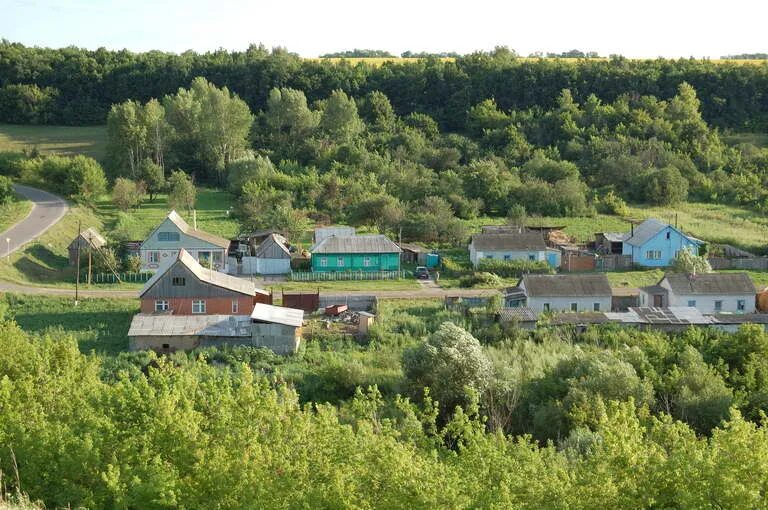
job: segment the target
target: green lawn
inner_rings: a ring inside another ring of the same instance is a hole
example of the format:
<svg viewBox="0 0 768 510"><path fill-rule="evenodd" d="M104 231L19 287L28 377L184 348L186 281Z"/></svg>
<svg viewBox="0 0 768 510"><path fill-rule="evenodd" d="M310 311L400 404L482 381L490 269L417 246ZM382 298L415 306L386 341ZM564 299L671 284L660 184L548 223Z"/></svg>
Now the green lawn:
<svg viewBox="0 0 768 510"><path fill-rule="evenodd" d="M0 205L0 233L5 231L11 226L26 217L29 213L32 207L32 203L16 195L10 203Z"/></svg>
<svg viewBox="0 0 768 510"><path fill-rule="evenodd" d="M106 126L88 126L84 127L64 126L41 126L0 124L0 151L14 151L31 150L35 148L42 153L55 153L67 155L83 154L99 160L103 159L105 155L106 139Z"/></svg>
<svg viewBox="0 0 768 510"><path fill-rule="evenodd" d="M768 147L768 133L732 133L722 137L725 142L731 145L737 145L743 143L747 143L752 144L758 147Z"/></svg>
<svg viewBox="0 0 768 510"><path fill-rule="evenodd" d="M55 339L58 332L72 334L78 342L81 351L85 353L93 351L100 354L115 354L128 349L127 334L132 317L138 310L138 301L131 299L82 299L75 308L73 299L69 298L34 296L4 295L0 294L0 301L5 300L9 305L10 313L25 331L39 333L51 333Z"/></svg>

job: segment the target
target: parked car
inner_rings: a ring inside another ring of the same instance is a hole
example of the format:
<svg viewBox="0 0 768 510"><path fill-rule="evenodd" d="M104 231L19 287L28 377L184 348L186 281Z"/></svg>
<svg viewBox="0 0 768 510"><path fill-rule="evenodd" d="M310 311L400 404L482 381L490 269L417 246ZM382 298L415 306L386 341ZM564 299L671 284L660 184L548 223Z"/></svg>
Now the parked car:
<svg viewBox="0 0 768 510"><path fill-rule="evenodd" d="M429 271L426 267L422 266L418 266L415 270L414 275L416 279L429 279L430 277Z"/></svg>

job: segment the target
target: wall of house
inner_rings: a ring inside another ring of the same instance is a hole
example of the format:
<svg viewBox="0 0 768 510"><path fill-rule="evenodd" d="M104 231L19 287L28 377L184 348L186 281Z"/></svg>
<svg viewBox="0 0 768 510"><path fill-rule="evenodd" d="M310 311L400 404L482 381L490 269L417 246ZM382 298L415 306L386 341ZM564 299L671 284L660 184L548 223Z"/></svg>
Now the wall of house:
<svg viewBox="0 0 768 510"><path fill-rule="evenodd" d="M721 313L754 313L756 310L755 304L756 298L755 294L731 295L676 295L670 292L669 297L669 306L689 306L689 301L695 301L694 307L702 313L706 314ZM743 300L746 308L742 311L738 310L738 300ZM719 310L715 310L715 301L722 301L722 308Z"/></svg>
<svg viewBox="0 0 768 510"><path fill-rule="evenodd" d="M204 315L229 315L233 314L246 315L251 313L256 301L253 297L240 295L231 297L145 297L140 300L140 312L148 314L155 313L155 301L164 299L169 302L169 313L176 315L192 315L192 304L193 300L202 299L206 304L206 311ZM237 310L233 310L233 301L237 302Z"/></svg>
<svg viewBox="0 0 768 510"><path fill-rule="evenodd" d="M594 311L594 303L599 303L599 312L610 312L612 308L612 296L594 296L590 297L527 297L527 306L538 312L543 312L545 303L550 303L550 311L558 311L571 312L571 303L577 303L577 311L582 312L589 312Z"/></svg>
<svg viewBox="0 0 768 510"><path fill-rule="evenodd" d="M140 250L143 271L156 271L162 268L167 264L175 260L179 250L183 248L199 261L199 252L209 251L217 253L220 261L220 270L226 271L226 249L188 235L180 231L174 223L166 218L151 234L143 243ZM158 237L160 232L177 232L180 237L179 241L160 241ZM160 251L160 262L156 264L149 261L149 251Z"/></svg>
<svg viewBox="0 0 768 510"><path fill-rule="evenodd" d="M279 324L265 323L252 323L252 345L259 347L265 347L270 349L277 354L291 354L297 352L301 338L301 328Z"/></svg>
<svg viewBox="0 0 768 510"><path fill-rule="evenodd" d="M477 267L481 259L510 260L527 260L546 261L546 252L543 250L519 251L521 250L505 250L483 251L475 250L473 245L470 245L470 259L474 267Z"/></svg>
<svg viewBox="0 0 768 510"><path fill-rule="evenodd" d="M658 233L641 246L634 246L624 242L623 247L622 254L631 256L633 263L643 266L652 267L665 267L670 265L674 259L678 251L686 247L691 247L696 255L698 252L698 244L685 237L681 232L670 226L668 226ZM649 251L661 251L661 256L657 259L652 259L647 256Z"/></svg>
<svg viewBox="0 0 768 510"><path fill-rule="evenodd" d="M311 261L312 271L317 272L350 271L396 271L400 269L400 253L377 253L375 254L313 254ZM366 256L369 260L369 265L365 266L365 260ZM339 259L343 259L343 263L339 263ZM322 263L325 258L325 264Z"/></svg>
<svg viewBox="0 0 768 510"><path fill-rule="evenodd" d="M139 336L129 337L129 350L153 350L161 352L173 352L179 350L190 351L200 346L200 338L196 335L179 335L173 336L149 335L147 336Z"/></svg>

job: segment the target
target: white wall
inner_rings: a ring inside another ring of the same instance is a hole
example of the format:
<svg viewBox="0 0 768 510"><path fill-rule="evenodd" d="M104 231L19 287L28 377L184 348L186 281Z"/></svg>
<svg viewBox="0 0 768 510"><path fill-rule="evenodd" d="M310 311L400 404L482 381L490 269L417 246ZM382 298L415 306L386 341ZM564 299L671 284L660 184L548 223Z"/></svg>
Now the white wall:
<svg viewBox="0 0 768 510"><path fill-rule="evenodd" d="M571 303L577 303L577 312L594 312L594 303L600 303L599 312L611 312L612 300L611 296L592 296L590 297L527 297L527 306L538 312L544 312L544 303L549 303L551 311L571 312Z"/></svg>
<svg viewBox="0 0 768 510"><path fill-rule="evenodd" d="M695 301L695 308L704 314L721 313L754 313L756 309L755 306L755 294L733 295L676 295L670 292L669 296L670 306L689 306L688 301ZM738 300L744 300L745 308L743 311L738 310ZM715 310L715 301L722 301L722 308L718 311Z"/></svg>
<svg viewBox="0 0 768 510"><path fill-rule="evenodd" d="M470 259L474 267L478 266L481 259L489 258L489 256L496 260L505 260L505 256L509 256L509 260L529 260L529 255L534 255L536 261L546 261L546 251L513 251L509 250L495 251L477 251L471 243L469 247L470 255Z"/></svg>

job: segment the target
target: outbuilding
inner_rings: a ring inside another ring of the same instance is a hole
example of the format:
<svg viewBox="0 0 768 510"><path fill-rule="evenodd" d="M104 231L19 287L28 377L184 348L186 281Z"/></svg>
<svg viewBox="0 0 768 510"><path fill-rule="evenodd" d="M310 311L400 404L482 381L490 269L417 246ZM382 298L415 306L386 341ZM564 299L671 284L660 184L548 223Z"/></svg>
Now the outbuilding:
<svg viewBox="0 0 768 510"><path fill-rule="evenodd" d="M90 227L79 234L68 246L69 264L73 265L77 264L78 253L80 253L81 257L90 250L94 251L102 248L107 245L106 239L99 234L94 228Z"/></svg>

